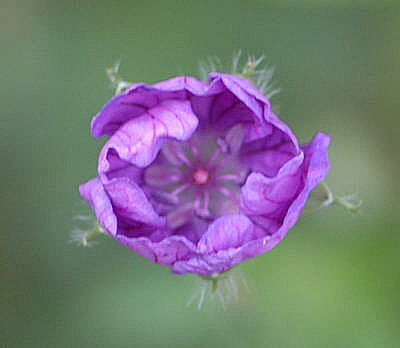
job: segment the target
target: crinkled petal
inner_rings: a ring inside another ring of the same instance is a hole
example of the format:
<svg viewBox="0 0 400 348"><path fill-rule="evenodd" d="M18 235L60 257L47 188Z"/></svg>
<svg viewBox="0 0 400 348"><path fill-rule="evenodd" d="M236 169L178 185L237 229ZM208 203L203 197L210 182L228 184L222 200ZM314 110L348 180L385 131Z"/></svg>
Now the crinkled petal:
<svg viewBox="0 0 400 348"><path fill-rule="evenodd" d="M209 88L207 83L205 82L189 76L180 76L156 83L152 87L157 90L163 92L175 92L186 91L193 95L203 95ZM164 98L164 93L161 93L161 98Z"/></svg>
<svg viewBox="0 0 400 348"><path fill-rule="evenodd" d="M166 140L173 139L183 141L188 140L198 125L198 120L192 111L189 101L173 100L166 100L139 117L127 122L122 126L117 131L104 146L100 154L99 159L98 171L105 174L110 168L110 164L108 158L109 151L115 151L121 159L141 168L148 166L155 158L160 148Z"/></svg>
<svg viewBox="0 0 400 348"><path fill-rule="evenodd" d="M165 218L158 215L142 190L136 183L127 179L121 178L119 179L114 179L104 184L104 188L110 198L115 212L120 219L123 218L125 225L142 226L143 224L155 228L162 228L165 224Z"/></svg>
<svg viewBox="0 0 400 348"><path fill-rule="evenodd" d="M112 98L92 120L91 127L92 136L101 137L105 135L111 135L128 121L136 118L140 116L156 106L161 102L168 99L188 99L188 93L195 95L200 95L204 94L208 87L207 83L196 79L192 77L183 76L160 82L152 86L141 83L132 85L123 93Z"/></svg>
<svg viewBox="0 0 400 348"><path fill-rule="evenodd" d="M220 79L225 86L238 100L249 108L253 112L255 117L261 120L266 118L267 120L270 109L270 104L266 97L248 80L235 75L217 73L213 73L209 76L212 83Z"/></svg>
<svg viewBox="0 0 400 348"><path fill-rule="evenodd" d="M227 89L223 92L215 96L212 101L203 126L209 127L219 132L223 132L235 125L239 123L252 123L262 121L258 117L247 105L240 101L237 96Z"/></svg>
<svg viewBox="0 0 400 348"><path fill-rule="evenodd" d="M252 240L236 248L231 248L219 251L215 253L196 256L183 261L179 261L174 264L172 268L172 272L179 274L190 273L194 273L205 276L208 276L225 272L234 266L239 264L248 259L252 258L265 252L265 242L269 237L262 236L263 233L259 231L259 238L255 240Z"/></svg>
<svg viewBox="0 0 400 348"><path fill-rule="evenodd" d="M214 253L220 250L238 247L239 246L255 237L253 233L254 232L253 225L250 219L244 215L238 214L231 214L229 215L225 215L215 220L208 228L200 240L198 245L199 251L202 254Z"/></svg>
<svg viewBox="0 0 400 348"><path fill-rule="evenodd" d="M157 104L157 99L152 89L144 84L141 83L133 85L123 93L114 97L108 102L103 107L97 115L91 120L91 134L96 137L101 137L105 135L111 135L122 125L129 120L138 117L152 107Z"/></svg>
<svg viewBox="0 0 400 348"><path fill-rule="evenodd" d="M246 166L252 171L259 172L269 177L275 177L283 165L301 152L297 139L289 128L276 116L271 111L269 123L256 124L248 126L247 131L246 142L241 149L241 159Z"/></svg>
<svg viewBox="0 0 400 348"><path fill-rule="evenodd" d="M233 75L214 73L209 76L210 83L208 89L201 94L192 95L190 98L193 109L200 121L200 128L204 131L209 131L211 128L215 130L224 132L239 122L249 124L264 122L268 117L270 110L270 105L267 99L247 80Z"/></svg>
<svg viewBox="0 0 400 348"><path fill-rule="evenodd" d="M154 262L161 264L170 266L177 262L187 259L193 256L195 252L195 248L193 244L184 237L178 236L171 236L161 240L162 241L156 242L152 241L148 238L140 237L142 238L130 238L123 235L119 235L115 238L120 242L140 255Z"/></svg>
<svg viewBox="0 0 400 348"><path fill-rule="evenodd" d="M269 115L268 123L279 129L285 134L287 135L290 140L290 143L294 145L296 150L299 150L299 145L296 137L289 127L283 122L274 113L270 112Z"/></svg>
<svg viewBox="0 0 400 348"><path fill-rule="evenodd" d="M139 185L143 182L143 169L135 166L126 161L119 158L118 154L114 149L110 149L110 151L108 151L106 159L107 159L109 166L108 172L99 176L105 182L106 182L115 178L125 178L135 182Z"/></svg>
<svg viewBox="0 0 400 348"><path fill-rule="evenodd" d="M303 185L296 198L291 201L280 226L272 235L268 235L258 241L253 241L247 246L244 247L250 255L254 251L253 257L258 255L276 246L284 237L297 221L302 211L310 193L325 177L329 170L329 163L327 150L330 141L330 137L323 133L317 133L309 144L304 145L302 148L304 152L304 161L300 170L303 180Z"/></svg>
<svg viewBox="0 0 400 348"><path fill-rule="evenodd" d="M329 170L329 162L327 149L330 143L330 136L321 132L317 132L314 136L311 142L302 146L302 149L305 154L305 158L304 165L306 173L306 195L308 195L312 189L314 189L318 183L324 179Z"/></svg>
<svg viewBox="0 0 400 348"><path fill-rule="evenodd" d="M248 177L244 185L241 190L241 210L248 215L264 215L269 216L280 211L283 208L298 194L302 181L302 174L300 170L304 156L302 152L300 154L289 161L283 166L275 177L269 178L260 173L251 173Z"/></svg>
<svg viewBox="0 0 400 348"><path fill-rule="evenodd" d="M232 255L236 249L229 249L227 250L222 250L219 252L207 255L199 255L192 257L187 260L175 262L172 267L172 272L179 274L192 273L204 276L209 276L217 274L222 273L228 270L234 265L240 262L234 263Z"/></svg>
<svg viewBox="0 0 400 348"><path fill-rule="evenodd" d="M264 232L254 226L249 218L240 214L232 214L223 216L214 221L209 227L198 243L198 254L186 260L179 261L173 265L173 272L178 273L185 273L190 272L205 275L209 275L222 272L227 270L239 262L234 257L235 251L243 245L246 245L249 241L260 238Z"/></svg>
<svg viewBox="0 0 400 348"><path fill-rule="evenodd" d="M97 219L99 223L110 235L115 236L117 232L117 219L114 213L112 205L108 196L104 189L100 179L97 177L90 180L86 183L79 186L79 190L82 197L91 207L94 211Z"/></svg>
<svg viewBox="0 0 400 348"><path fill-rule="evenodd" d="M193 273L205 276L209 276L225 272L231 268L247 259L254 257L259 254L254 254L254 249L249 251L249 246L255 244L255 241L247 242L244 247L233 248L221 250L215 253L194 256L186 260L176 262L172 267L172 271L178 274Z"/></svg>

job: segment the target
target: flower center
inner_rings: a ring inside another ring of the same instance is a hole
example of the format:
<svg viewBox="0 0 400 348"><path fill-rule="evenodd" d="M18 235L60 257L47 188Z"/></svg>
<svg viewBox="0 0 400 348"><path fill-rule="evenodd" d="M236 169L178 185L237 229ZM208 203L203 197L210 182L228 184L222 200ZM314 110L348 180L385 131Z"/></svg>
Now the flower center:
<svg viewBox="0 0 400 348"><path fill-rule="evenodd" d="M197 170L196 170L193 175L194 183L198 185L203 185L207 183L209 179L209 172L206 170L202 168L201 168Z"/></svg>
<svg viewBox="0 0 400 348"><path fill-rule="evenodd" d="M164 144L156 160L145 171L144 177L148 196L159 214L167 217L167 224L170 229L175 230L185 225L198 226L213 219L226 214L239 212L239 203L240 187L244 181L248 171L243 167L238 158L238 149L241 144L234 143L230 145L228 135L224 138L213 136L195 135L189 141L180 143L175 141ZM239 138L231 136L231 141Z"/></svg>

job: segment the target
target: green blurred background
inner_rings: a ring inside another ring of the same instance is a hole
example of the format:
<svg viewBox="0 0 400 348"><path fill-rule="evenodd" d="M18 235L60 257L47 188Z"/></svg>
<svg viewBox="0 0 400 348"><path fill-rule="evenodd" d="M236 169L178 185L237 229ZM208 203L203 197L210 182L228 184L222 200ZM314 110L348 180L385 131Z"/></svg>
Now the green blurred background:
<svg viewBox="0 0 400 348"><path fill-rule="evenodd" d="M379 0L169 1L34 1L2 0L0 4L0 145L0 213L2 230L0 240L0 346L11 347L338 347L360 348L400 346L399 204L398 173L400 168L398 151L400 64L400 2ZM155 82L182 73L197 74L198 60L212 55L227 63L238 49L253 55L266 54L268 62L276 68L275 81L283 91L272 99L282 119L290 125L302 142L308 141L316 130L322 130L332 135L330 154L332 168L327 181L337 194L357 193L365 202L361 214L351 215L336 206L302 219L279 246L269 253L245 263L241 268L246 275L251 292L243 295L241 302L224 311L212 303L200 311L185 305L194 289L194 277L171 275L167 269L144 260L112 240L103 240L96 248L85 249L69 243L70 233L78 224L71 217L89 212L77 194L77 185L95 175L96 155L103 141L89 137L89 120L113 93L104 71L120 58L122 76L131 81Z"/></svg>

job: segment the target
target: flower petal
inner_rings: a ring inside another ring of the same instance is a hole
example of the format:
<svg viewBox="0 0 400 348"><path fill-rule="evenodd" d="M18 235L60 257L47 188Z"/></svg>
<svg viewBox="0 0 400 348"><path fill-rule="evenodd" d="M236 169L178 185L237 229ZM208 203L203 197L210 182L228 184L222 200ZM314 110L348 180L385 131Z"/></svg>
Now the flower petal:
<svg viewBox="0 0 400 348"><path fill-rule="evenodd" d="M163 100L171 97L163 92L183 92L183 96L187 97L186 91L193 95L203 95L208 89L208 84L205 82L189 76L180 76L156 83L152 87L157 90L161 92L160 99ZM173 94L173 98L175 98L176 94L177 93Z"/></svg>
<svg viewBox="0 0 400 348"><path fill-rule="evenodd" d="M160 148L167 139L186 140L192 135L198 124L198 120L193 113L189 101L171 100L166 100L139 117L129 121L119 128L117 132L113 135L105 145L100 153L98 169L99 173L106 173L110 168L110 164L107 157L110 151L115 151L121 159L126 161L138 167L143 168L150 164L155 158Z"/></svg>
<svg viewBox="0 0 400 348"><path fill-rule="evenodd" d="M110 149L110 150L107 154L107 160L109 164L109 169L105 175L100 174L100 178L106 179L103 181L108 181L114 178L126 178L135 182L138 184L142 184L143 169L137 167L133 165L128 162L121 159L118 154L114 149Z"/></svg>
<svg viewBox="0 0 400 348"><path fill-rule="evenodd" d="M106 135L113 135L115 131L128 121L136 118L140 116L148 110L156 106L161 102L167 99L188 99L188 93L195 95L200 95L204 94L208 87L207 83L196 79L192 77L183 76L160 82L152 86L142 83L134 84L127 90L123 93L112 98L100 111L92 120L91 127L92 136L99 137Z"/></svg>
<svg viewBox="0 0 400 348"><path fill-rule="evenodd" d="M228 215L225 215L215 220L208 228L201 238L198 245L199 251L202 254L214 253L220 250L235 248L255 238L253 225L249 218L244 215L238 214L232 214Z"/></svg>
<svg viewBox="0 0 400 348"><path fill-rule="evenodd" d="M248 127L248 131L245 144L243 144L241 151L241 159L246 166L253 171L261 173L269 177L275 177L283 165L301 152L297 140L294 135L288 127L274 115L270 113L271 122L261 124Z"/></svg>
<svg viewBox="0 0 400 348"><path fill-rule="evenodd" d="M190 258L194 255L194 245L184 237L178 236L172 236L162 239L161 241L155 242L148 238L143 237L139 238L130 238L123 235L119 235L115 238L117 240L140 255L154 262L161 264L170 266L177 262Z"/></svg>
<svg viewBox="0 0 400 348"><path fill-rule="evenodd" d="M305 158L302 166L300 170L303 181L302 187L295 199L291 201L282 221L279 228L270 236L263 238L258 241L254 241L245 246L246 252L250 254L254 252L252 257L256 256L266 251L271 249L280 242L297 221L303 209L310 192L316 187L318 183L324 179L329 169L329 163L327 150L330 141L330 137L323 133L317 133L309 144L302 146Z"/></svg>
<svg viewBox="0 0 400 348"><path fill-rule="evenodd" d="M139 186L135 182L123 178L118 179L114 179L108 182L104 183L104 187L113 205L114 210L120 220L123 220L125 225L131 225L135 227L138 225L142 226L143 224L153 228L162 228L165 224L165 218L161 217L154 211L153 207Z"/></svg>
<svg viewBox="0 0 400 348"><path fill-rule="evenodd" d="M90 180L86 183L79 186L79 190L82 197L92 208L94 210L97 219L99 223L107 232L113 236L115 236L117 232L117 219L114 213L112 205L108 196L104 189L100 179L97 177Z"/></svg>
<svg viewBox="0 0 400 348"><path fill-rule="evenodd" d="M210 275L224 272L234 265L239 263L242 259L235 256L242 245L246 245L253 240L257 240L264 235L264 231L254 226L250 219L243 215L239 214L231 214L219 218L213 222L198 243L198 254L191 257L186 260L179 261L174 264L172 269L174 273L185 273L189 272L204 275Z"/></svg>
<svg viewBox="0 0 400 348"><path fill-rule="evenodd" d="M194 111L200 120L200 126L203 131L210 131L209 127L219 131L225 131L239 122L244 123L253 123L262 122L267 118L270 111L270 105L268 101L248 80L232 75L216 73L209 74L210 83L208 89L201 94L193 94L190 99Z"/></svg>
<svg viewBox="0 0 400 348"><path fill-rule="evenodd" d="M246 79L234 75L217 73L212 73L209 77L212 82L218 81L220 79L227 89L243 104L250 110L254 113L254 117L261 120L268 117L270 109L270 103L266 98L251 82Z"/></svg>
<svg viewBox="0 0 400 348"><path fill-rule="evenodd" d="M251 173L248 177L244 185L241 190L241 207L242 211L249 215L259 215L270 216L275 213L279 213L281 209L286 207L288 202L296 196L300 190L301 180L301 173L299 170L303 162L303 153L301 153L283 166L275 177L269 178L260 173Z"/></svg>
<svg viewBox="0 0 400 348"><path fill-rule="evenodd" d="M252 258L259 255L265 251L263 241L268 237L263 237L255 240L252 240L239 247L221 250L215 253L192 257L187 260L177 262L173 265L172 270L175 273L179 274L190 273L194 273L206 276L223 273L224 272L248 259Z"/></svg>

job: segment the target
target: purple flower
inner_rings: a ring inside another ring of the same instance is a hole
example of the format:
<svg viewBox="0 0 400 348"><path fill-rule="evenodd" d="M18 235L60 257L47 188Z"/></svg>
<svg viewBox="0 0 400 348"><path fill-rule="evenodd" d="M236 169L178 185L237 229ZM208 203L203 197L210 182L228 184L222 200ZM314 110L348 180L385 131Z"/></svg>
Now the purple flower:
<svg viewBox="0 0 400 348"><path fill-rule="evenodd" d="M175 273L193 273L208 275L224 272L233 266L267 251L279 243L298 219L310 192L325 176L329 168L327 151L330 136L318 132L309 144L300 146L292 131L271 112L269 102L260 91L247 80L233 75L212 73L207 83L190 77L178 77L152 85L134 84L125 92L111 99L92 120L92 134L97 137L111 136L99 154L98 168L99 176L80 186L81 195L93 209L100 224L115 239L141 255L157 263L170 266Z"/></svg>

